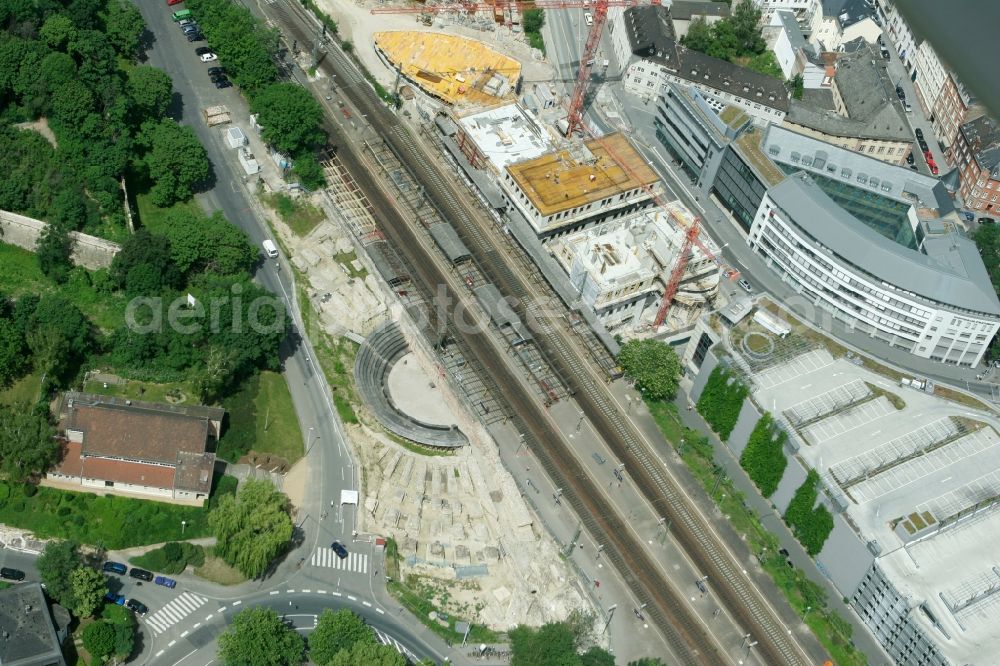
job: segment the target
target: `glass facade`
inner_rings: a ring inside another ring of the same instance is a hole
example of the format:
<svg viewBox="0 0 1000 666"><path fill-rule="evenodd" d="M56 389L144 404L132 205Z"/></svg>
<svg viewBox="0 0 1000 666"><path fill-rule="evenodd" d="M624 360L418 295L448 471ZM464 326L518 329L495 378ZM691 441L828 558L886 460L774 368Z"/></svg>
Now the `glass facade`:
<svg viewBox="0 0 1000 666"><path fill-rule="evenodd" d="M808 175L835 203L877 233L907 248L916 250L918 245L907 214L910 205L878 194L879 181L874 178L864 178L868 188L856 187L809 170ZM797 166L777 163L788 176L802 170Z"/></svg>
<svg viewBox="0 0 1000 666"><path fill-rule="evenodd" d="M749 233L755 216L767 190L766 186L743 161L731 147L726 146L712 189L719 199L734 216L745 232Z"/></svg>

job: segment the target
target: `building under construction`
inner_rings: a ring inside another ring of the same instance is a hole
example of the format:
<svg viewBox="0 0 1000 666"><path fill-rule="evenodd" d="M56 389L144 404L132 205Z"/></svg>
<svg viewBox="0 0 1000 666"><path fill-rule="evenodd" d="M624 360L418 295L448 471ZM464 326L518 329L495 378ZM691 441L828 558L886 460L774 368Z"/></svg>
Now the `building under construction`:
<svg viewBox="0 0 1000 666"><path fill-rule="evenodd" d="M521 81L521 62L495 51L480 41L458 36L425 31L387 31L375 33L373 37L376 53L388 66L429 95L450 105L479 107L493 105L503 100L513 100Z"/></svg>
<svg viewBox="0 0 1000 666"><path fill-rule="evenodd" d="M684 243L684 231L694 220L694 216L679 202L674 201L661 208L649 209L558 238L549 243L548 249L569 277L583 304L591 308L608 330L627 338L654 332L652 324L658 312L669 277ZM684 329L694 324L704 307L713 305L719 293L720 273L716 263L695 246L685 268L667 323L667 331Z"/></svg>

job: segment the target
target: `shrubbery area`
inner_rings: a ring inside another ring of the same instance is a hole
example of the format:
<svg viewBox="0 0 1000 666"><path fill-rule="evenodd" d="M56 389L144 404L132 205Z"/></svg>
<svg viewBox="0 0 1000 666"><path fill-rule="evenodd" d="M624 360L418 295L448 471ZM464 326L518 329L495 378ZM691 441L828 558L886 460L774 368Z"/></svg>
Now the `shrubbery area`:
<svg viewBox="0 0 1000 666"><path fill-rule="evenodd" d="M206 509L176 505L111 495L99 496L92 493L63 491L58 489L0 482L0 506L0 523L29 530L41 538L59 537L93 545L101 545L108 549L122 549L170 539L177 540L182 538L182 521L187 521L183 531L183 538L210 536Z"/></svg>
<svg viewBox="0 0 1000 666"><path fill-rule="evenodd" d="M720 365L712 370L697 404L698 411L722 440L726 442L736 424L745 399L749 394L748 389L732 375L729 370Z"/></svg>
<svg viewBox="0 0 1000 666"><path fill-rule="evenodd" d="M810 470L805 481L796 491L785 512L785 520L792 529L794 533L810 555L815 556L820 552L833 527L833 517L824 505L816 506L820 478L816 470Z"/></svg>
<svg viewBox="0 0 1000 666"><path fill-rule="evenodd" d="M776 426L772 417L768 412L758 422L751 434L747 445L740 457L740 464L757 486L764 497L770 497L777 489L788 462L784 452L784 446L787 441L787 433Z"/></svg>
<svg viewBox="0 0 1000 666"><path fill-rule="evenodd" d="M631 340L622 345L617 358L619 364L627 376L634 379L636 389L640 391L644 398L652 401L673 399L676 394L681 372L680 360L672 346L659 340L645 339L643 340Z"/></svg>
<svg viewBox="0 0 1000 666"><path fill-rule="evenodd" d="M691 22L687 34L681 38L681 43L688 48L701 52L713 57L730 61L779 80L784 80L783 73L773 53L768 50L760 29L761 10L752 3L740 3L730 16L714 22L710 25L702 18L698 18Z"/></svg>
<svg viewBox="0 0 1000 666"><path fill-rule="evenodd" d="M152 571L169 575L175 575L181 573L189 566L199 567L203 565L205 560L205 552L201 546L185 542L168 542L161 547L150 551L140 556L130 559L131 564Z"/></svg>

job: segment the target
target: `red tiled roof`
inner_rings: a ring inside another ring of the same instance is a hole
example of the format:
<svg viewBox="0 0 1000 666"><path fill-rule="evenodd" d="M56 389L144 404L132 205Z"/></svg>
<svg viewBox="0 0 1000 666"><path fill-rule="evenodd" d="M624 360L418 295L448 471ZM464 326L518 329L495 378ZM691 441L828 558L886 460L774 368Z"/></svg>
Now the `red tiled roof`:
<svg viewBox="0 0 1000 666"><path fill-rule="evenodd" d="M69 476L96 479L173 490L175 470L171 467L107 459L90 456L81 459L81 447L79 443L67 442L63 445L63 456L60 462L52 468L52 472Z"/></svg>
<svg viewBox="0 0 1000 666"><path fill-rule="evenodd" d="M83 451L89 455L134 459L173 464L177 464L179 452L204 453L208 434L208 421L204 419L134 407L124 407L103 403L89 403L77 401L69 408L65 428L83 432Z"/></svg>

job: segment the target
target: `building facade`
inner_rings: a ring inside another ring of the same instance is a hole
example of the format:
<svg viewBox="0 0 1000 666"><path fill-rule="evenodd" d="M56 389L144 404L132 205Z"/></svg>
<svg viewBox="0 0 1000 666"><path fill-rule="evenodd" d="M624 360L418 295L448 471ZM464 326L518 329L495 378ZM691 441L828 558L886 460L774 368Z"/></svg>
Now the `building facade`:
<svg viewBox="0 0 1000 666"><path fill-rule="evenodd" d="M960 193L967 209L974 212L979 217L986 217L993 220L1000 219L1000 126L987 115L962 125L957 135L957 141L952 152L960 175Z"/></svg>
<svg viewBox="0 0 1000 666"><path fill-rule="evenodd" d="M823 13L820 0L751 0L760 8L762 15L762 22L765 26L770 23L775 13L779 11L788 11L793 14L803 34L807 36L811 35L818 27L823 18Z"/></svg>
<svg viewBox="0 0 1000 666"><path fill-rule="evenodd" d="M839 206L805 173L796 173L768 191L757 212L748 239L749 246L815 306L824 309L853 328L887 344L923 358L964 367L977 367L1000 326L1000 305L973 242L955 233L933 239L930 231L916 232L919 249L912 249L865 226Z"/></svg>
<svg viewBox="0 0 1000 666"><path fill-rule="evenodd" d="M943 85L934 107L931 119L932 126L936 137L949 163L954 166L958 165L953 152L958 136L959 128L966 123L983 114L983 110L973 95L957 77L954 72L949 71Z"/></svg>

